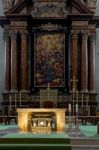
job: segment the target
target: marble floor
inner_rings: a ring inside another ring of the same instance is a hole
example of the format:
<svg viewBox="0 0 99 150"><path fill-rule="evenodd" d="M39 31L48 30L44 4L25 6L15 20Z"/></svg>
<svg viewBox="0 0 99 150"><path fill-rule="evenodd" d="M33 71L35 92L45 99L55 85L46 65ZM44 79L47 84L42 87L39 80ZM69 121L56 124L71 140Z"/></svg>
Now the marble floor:
<svg viewBox="0 0 99 150"><path fill-rule="evenodd" d="M59 137L66 138L78 137L81 138L79 137L83 138L81 137L88 138L99 138L99 135L97 133L97 126L87 125L83 126L85 125L81 125L78 127L79 129L72 128L74 129L70 130L69 131L68 125L66 125L65 130L66 131L57 131L59 132L54 131L40 130L38 130L30 132L22 132L19 130L17 125L11 124L13 125L8 125L0 124L0 137L12 137L14 138L23 137L21 138L25 137L23 138L33 137L37 138L38 137L48 137L53 138L51 137L59 138L57 137L61 138Z"/></svg>

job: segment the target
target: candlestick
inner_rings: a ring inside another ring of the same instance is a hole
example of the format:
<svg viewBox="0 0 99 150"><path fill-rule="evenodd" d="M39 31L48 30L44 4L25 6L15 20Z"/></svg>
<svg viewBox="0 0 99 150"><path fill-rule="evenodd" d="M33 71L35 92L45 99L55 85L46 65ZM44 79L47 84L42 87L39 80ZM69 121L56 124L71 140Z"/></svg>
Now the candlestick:
<svg viewBox="0 0 99 150"><path fill-rule="evenodd" d="M15 109L16 107L16 93L15 95Z"/></svg>
<svg viewBox="0 0 99 150"><path fill-rule="evenodd" d="M11 98L11 94L9 97L10 104L9 109L10 112L11 110L11 103L12 99Z"/></svg>
<svg viewBox="0 0 99 150"><path fill-rule="evenodd" d="M73 117L74 115L74 93L75 89L73 87Z"/></svg>
<svg viewBox="0 0 99 150"><path fill-rule="evenodd" d="M77 105L78 103L78 90L76 93Z"/></svg>
<svg viewBox="0 0 99 150"><path fill-rule="evenodd" d="M21 90L20 92L20 108L21 106Z"/></svg>
<svg viewBox="0 0 99 150"><path fill-rule="evenodd" d="M88 111L88 116L90 116L90 105Z"/></svg>
<svg viewBox="0 0 99 150"><path fill-rule="evenodd" d="M82 110L83 108L83 92L82 94Z"/></svg>
<svg viewBox="0 0 99 150"><path fill-rule="evenodd" d="M69 124L68 129L70 129L70 131L72 127L71 118L71 104L68 105L69 115Z"/></svg>
<svg viewBox="0 0 99 150"><path fill-rule="evenodd" d="M87 95L86 100L86 110L88 110L88 107L89 95Z"/></svg>

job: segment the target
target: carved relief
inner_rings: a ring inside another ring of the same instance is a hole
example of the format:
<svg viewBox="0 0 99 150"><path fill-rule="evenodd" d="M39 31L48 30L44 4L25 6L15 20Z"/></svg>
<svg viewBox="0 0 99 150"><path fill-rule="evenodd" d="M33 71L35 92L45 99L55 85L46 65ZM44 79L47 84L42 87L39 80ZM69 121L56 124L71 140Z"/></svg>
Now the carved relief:
<svg viewBox="0 0 99 150"><path fill-rule="evenodd" d="M91 11L95 12L96 6L98 2L98 0L81 0L82 3L88 7Z"/></svg>
<svg viewBox="0 0 99 150"><path fill-rule="evenodd" d="M56 17L54 18L61 17L66 17L67 15L66 4L66 0L62 2L54 2L56 1L52 2L48 1L49 2L42 2L38 3L40 2L35 2L34 5L34 7L31 13L32 17Z"/></svg>
<svg viewBox="0 0 99 150"><path fill-rule="evenodd" d="M16 5L16 3L20 0L8 0L4 1L6 0L1 0L3 5L4 10L6 10L6 11L10 9L15 5Z"/></svg>
<svg viewBox="0 0 99 150"><path fill-rule="evenodd" d="M90 6L93 6L91 7L96 6L97 0L87 0L87 4L90 8Z"/></svg>

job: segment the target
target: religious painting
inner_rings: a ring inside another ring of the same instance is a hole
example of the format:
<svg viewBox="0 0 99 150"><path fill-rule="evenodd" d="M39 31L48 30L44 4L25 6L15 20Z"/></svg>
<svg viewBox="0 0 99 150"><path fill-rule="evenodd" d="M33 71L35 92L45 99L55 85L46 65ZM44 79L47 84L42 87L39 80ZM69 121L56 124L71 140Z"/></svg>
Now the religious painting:
<svg viewBox="0 0 99 150"><path fill-rule="evenodd" d="M51 87L64 87L65 85L65 33L59 33L47 34L38 33L40 34L35 34L35 42L34 59L34 86L37 87L47 87L48 84L48 82Z"/></svg>

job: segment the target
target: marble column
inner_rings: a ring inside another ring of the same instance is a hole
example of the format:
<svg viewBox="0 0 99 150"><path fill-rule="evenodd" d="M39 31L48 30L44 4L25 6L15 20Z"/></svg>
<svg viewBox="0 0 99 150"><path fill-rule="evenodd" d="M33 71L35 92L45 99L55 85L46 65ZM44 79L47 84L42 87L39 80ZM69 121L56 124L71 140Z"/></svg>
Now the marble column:
<svg viewBox="0 0 99 150"><path fill-rule="evenodd" d="M26 92L28 91L28 36L27 32L23 31L22 33L21 31L21 91Z"/></svg>
<svg viewBox="0 0 99 150"><path fill-rule="evenodd" d="M89 38L89 45L90 43L89 50L89 89L91 93L95 93L95 34L91 34Z"/></svg>
<svg viewBox="0 0 99 150"><path fill-rule="evenodd" d="M78 33L77 32L73 32L72 35L72 44L71 57L71 78L74 79L72 78L78 79ZM76 86L76 88L77 88L77 87Z"/></svg>
<svg viewBox="0 0 99 150"><path fill-rule="evenodd" d="M6 58L4 59L6 59L6 63L5 66L6 64L5 73L5 92L9 92L9 91L11 87L11 56L10 43L10 38L9 33L6 32L5 35L5 54Z"/></svg>
<svg viewBox="0 0 99 150"><path fill-rule="evenodd" d="M88 47L88 33L87 32L83 32L82 35L82 41L81 56L81 91L82 93L86 93L88 90L87 91L88 81L88 54L87 56L88 51L87 53Z"/></svg>
<svg viewBox="0 0 99 150"><path fill-rule="evenodd" d="M11 92L17 92L17 81L18 83L17 78L17 32L13 32L15 31L11 32Z"/></svg>

